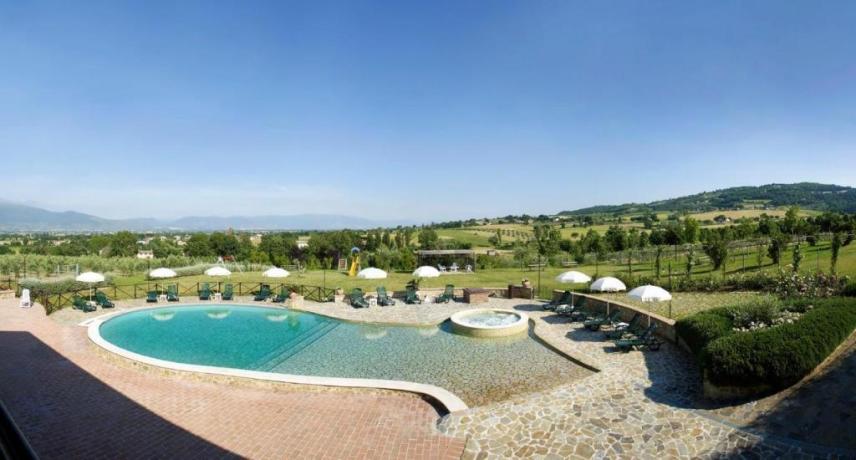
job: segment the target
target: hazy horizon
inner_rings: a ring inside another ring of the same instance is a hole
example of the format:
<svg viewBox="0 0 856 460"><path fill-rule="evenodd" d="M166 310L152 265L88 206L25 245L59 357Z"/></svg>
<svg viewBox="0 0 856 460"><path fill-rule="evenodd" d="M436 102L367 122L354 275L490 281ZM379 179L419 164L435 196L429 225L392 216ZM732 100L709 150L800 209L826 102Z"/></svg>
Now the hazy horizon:
<svg viewBox="0 0 856 460"><path fill-rule="evenodd" d="M856 3L759 2L602 4L521 2L400 4L392 2L319 2L308 5L256 2L232 6L214 3L70 4L50 1L0 5L0 46L6 71L0 74L0 141L5 177L0 183L0 199L61 211L72 210L109 218L257 215L334 214L382 220L398 219L433 221L513 214L547 214L594 205L652 201L734 186L810 182L855 186L856 138L856 41L852 40Z"/></svg>

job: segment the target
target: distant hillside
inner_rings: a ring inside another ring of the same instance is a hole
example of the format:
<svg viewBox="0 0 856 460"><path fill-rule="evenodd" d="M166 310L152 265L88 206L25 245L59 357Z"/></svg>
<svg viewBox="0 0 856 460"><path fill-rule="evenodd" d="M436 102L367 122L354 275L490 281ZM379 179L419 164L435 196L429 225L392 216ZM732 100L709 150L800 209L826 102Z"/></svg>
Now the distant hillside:
<svg viewBox="0 0 856 460"><path fill-rule="evenodd" d="M856 212L856 188L843 186L812 183L796 183L794 184L773 184L757 186L734 187L648 203L634 203L596 206L570 211L562 211L559 215L624 214L652 211L674 212L679 211L702 212L723 209L737 209L745 206L766 205L775 207L796 205L802 208L823 211Z"/></svg>
<svg viewBox="0 0 856 460"><path fill-rule="evenodd" d="M157 230L197 231L223 230L229 228L240 230L327 230L348 228L359 229L411 224L408 222L376 221L351 216L316 214L254 216L230 216L226 217L206 216L186 217L173 220L161 220L149 218L127 219L107 219L76 212L54 212L39 208L0 200L0 232L30 231L35 232L72 232L101 231L108 232L122 230L140 231Z"/></svg>

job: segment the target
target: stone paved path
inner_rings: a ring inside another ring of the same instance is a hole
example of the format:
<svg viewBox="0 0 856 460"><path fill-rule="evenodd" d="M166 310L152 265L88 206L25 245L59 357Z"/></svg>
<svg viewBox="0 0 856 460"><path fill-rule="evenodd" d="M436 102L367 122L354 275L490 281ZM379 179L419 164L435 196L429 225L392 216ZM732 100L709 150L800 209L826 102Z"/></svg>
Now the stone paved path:
<svg viewBox="0 0 856 460"><path fill-rule="evenodd" d="M459 458L465 442L436 432L437 411L415 395L352 390L322 391L262 388L251 385L215 383L143 371L111 362L93 348L81 327L64 325L45 316L42 308L19 309L13 301L0 301L0 396L41 458L238 458Z"/></svg>

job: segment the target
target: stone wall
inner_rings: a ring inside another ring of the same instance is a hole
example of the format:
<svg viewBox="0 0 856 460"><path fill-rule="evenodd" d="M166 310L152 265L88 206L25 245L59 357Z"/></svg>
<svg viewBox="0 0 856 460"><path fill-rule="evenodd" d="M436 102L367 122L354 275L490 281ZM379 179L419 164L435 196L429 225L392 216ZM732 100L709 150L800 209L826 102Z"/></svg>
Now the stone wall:
<svg viewBox="0 0 856 460"><path fill-rule="evenodd" d="M595 295L572 292L574 297L574 302L576 305L578 297L583 297L588 299L585 306L590 310L605 314L611 313L615 307L621 309L621 320L628 321L632 318L634 314L639 313L645 318L643 324L658 323L656 334L672 342L676 342L675 320L670 319L629 304L611 301L600 298ZM553 300L555 301L559 299L564 291L562 290L553 290Z"/></svg>

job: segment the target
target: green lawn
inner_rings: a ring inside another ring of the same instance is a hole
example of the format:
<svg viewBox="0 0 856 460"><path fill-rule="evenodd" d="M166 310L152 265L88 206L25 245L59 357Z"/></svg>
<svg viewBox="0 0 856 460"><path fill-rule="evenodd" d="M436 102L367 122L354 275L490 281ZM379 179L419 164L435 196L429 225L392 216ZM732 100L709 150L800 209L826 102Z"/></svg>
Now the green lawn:
<svg viewBox="0 0 856 460"><path fill-rule="evenodd" d="M628 299L625 293L596 294L599 297L631 305L667 317L678 319L703 310L720 307L733 305L762 297L764 294L753 292L721 292L713 293L679 292L673 294L672 302L644 302Z"/></svg>

